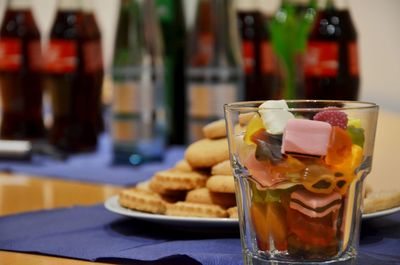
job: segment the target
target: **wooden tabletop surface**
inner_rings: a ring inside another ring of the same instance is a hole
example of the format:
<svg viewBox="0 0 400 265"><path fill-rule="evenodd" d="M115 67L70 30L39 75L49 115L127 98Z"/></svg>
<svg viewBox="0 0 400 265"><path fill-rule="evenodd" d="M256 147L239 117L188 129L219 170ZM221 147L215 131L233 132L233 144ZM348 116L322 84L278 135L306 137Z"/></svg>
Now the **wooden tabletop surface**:
<svg viewBox="0 0 400 265"><path fill-rule="evenodd" d="M4 173L0 173L0 216L30 211L77 205L89 205L103 202L109 197L117 193L122 187L107 185L83 183L84 182L69 181L51 178L37 177ZM371 173L367 178L367 182L371 185L373 191L395 189L400 189L400 177L397 172L397 168L400 164L400 156L395 153L400 150L400 114L384 111L380 111L375 147L373 165L373 169ZM71 259L32 254L28 254L4 251L0 251L0 264L5 265L23 265L27 264L44 265L54 264L63 265L71 265L94 264L93 262L89 262Z"/></svg>

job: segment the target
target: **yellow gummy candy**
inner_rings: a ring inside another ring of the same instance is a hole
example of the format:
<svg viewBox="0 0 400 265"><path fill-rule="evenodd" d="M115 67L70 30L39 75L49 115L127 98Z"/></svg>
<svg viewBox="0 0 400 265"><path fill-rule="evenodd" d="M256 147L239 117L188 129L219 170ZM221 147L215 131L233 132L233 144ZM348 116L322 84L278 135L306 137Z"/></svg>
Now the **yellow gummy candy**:
<svg viewBox="0 0 400 265"><path fill-rule="evenodd" d="M259 115L254 115L251 119L247 126L246 132L244 138L244 142L247 144L255 144L251 139L251 137L253 134L261 129L265 129L263 123L263 122Z"/></svg>
<svg viewBox="0 0 400 265"><path fill-rule="evenodd" d="M333 170L346 174L354 174L354 172L360 165L362 161L363 155L363 148L357 145L353 144L351 148L351 156L350 156L342 163L338 165L333 166Z"/></svg>
<svg viewBox="0 0 400 265"><path fill-rule="evenodd" d="M348 120L347 127L361 128L362 127L361 124L361 120L359 119L353 119L351 118Z"/></svg>

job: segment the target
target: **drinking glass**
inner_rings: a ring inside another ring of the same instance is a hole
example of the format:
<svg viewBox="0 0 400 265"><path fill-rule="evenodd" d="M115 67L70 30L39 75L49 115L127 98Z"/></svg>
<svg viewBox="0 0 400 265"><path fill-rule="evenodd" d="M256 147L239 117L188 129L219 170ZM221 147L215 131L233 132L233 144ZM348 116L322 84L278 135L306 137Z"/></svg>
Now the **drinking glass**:
<svg viewBox="0 0 400 265"><path fill-rule="evenodd" d="M359 239L360 222L362 215L362 191L365 178L371 170L371 166L378 111L378 106L373 103L349 101L306 100L272 101L244 102L231 103L224 105L231 162L235 179L242 249L245 264L352 264L356 261Z"/></svg>

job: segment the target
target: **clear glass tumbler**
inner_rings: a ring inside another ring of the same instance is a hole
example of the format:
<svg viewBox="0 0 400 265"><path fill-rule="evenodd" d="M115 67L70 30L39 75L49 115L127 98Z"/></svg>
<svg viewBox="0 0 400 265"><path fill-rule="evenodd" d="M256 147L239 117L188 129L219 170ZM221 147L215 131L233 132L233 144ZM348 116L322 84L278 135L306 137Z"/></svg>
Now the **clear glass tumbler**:
<svg viewBox="0 0 400 265"><path fill-rule="evenodd" d="M378 106L373 103L348 101L296 100L289 101L279 100L263 102L239 102L224 105L227 127L231 162L234 172L244 264L352 264L356 259L362 210L362 195L364 179L371 170L372 157L378 112Z"/></svg>

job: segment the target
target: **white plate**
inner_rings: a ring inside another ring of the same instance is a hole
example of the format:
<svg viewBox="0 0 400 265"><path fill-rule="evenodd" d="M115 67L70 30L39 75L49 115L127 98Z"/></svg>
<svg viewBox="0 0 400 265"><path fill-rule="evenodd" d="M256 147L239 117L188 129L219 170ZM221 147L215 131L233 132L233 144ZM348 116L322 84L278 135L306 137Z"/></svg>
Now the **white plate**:
<svg viewBox="0 0 400 265"><path fill-rule="evenodd" d="M112 212L142 220L168 225L178 225L181 227L211 227L216 228L221 227L228 228L237 227L238 223L237 219L221 218L208 218L186 217L181 217L169 216L157 214L153 214L136 211L125 208L121 206L118 201L118 196L116 195L109 198L105 203L105 208ZM362 218L365 220L380 217L394 213L400 211L400 207L399 207L389 209L367 214L363 214Z"/></svg>
<svg viewBox="0 0 400 265"><path fill-rule="evenodd" d="M160 224L171 225L183 227L208 227L219 228L217 227L226 228L238 228L238 222L236 219L222 218L209 218L187 217L181 217L169 216L157 214L146 213L132 210L120 206L117 195L116 195L106 200L105 204L105 208L111 211L122 215L131 217L142 220L159 223Z"/></svg>
<svg viewBox="0 0 400 265"><path fill-rule="evenodd" d="M400 206L398 207L396 207L388 209L375 212L366 214L363 214L362 218L364 219L362 220L366 220L370 219L384 216L392 214L397 212L400 211Z"/></svg>

